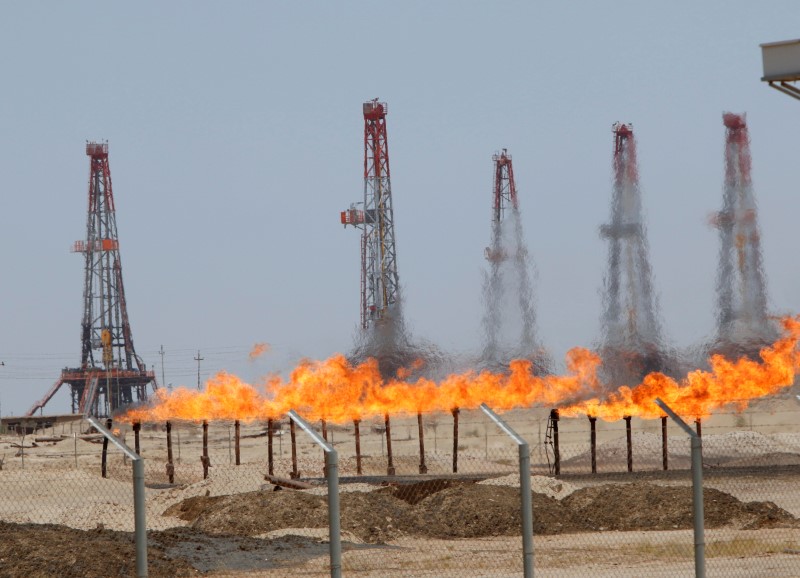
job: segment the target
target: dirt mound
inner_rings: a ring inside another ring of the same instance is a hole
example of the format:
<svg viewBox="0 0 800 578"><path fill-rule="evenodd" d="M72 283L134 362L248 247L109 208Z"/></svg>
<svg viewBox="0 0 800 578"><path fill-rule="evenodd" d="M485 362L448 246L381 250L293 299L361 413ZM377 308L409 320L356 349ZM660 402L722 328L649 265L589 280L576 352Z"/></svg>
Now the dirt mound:
<svg viewBox="0 0 800 578"><path fill-rule="evenodd" d="M327 505L323 497L296 491L283 490L221 496L191 497L169 508L166 513L192 522L192 526L148 533L149 575L187 577L216 569L223 558L227 569L246 572L258 569L289 567L299 560L326 556ZM377 545L405 536L442 539L457 539L520 535L519 490L513 487L463 483L449 484L413 505L395 496L392 488L371 492L354 492L341 495L342 528L347 534L345 549L386 547ZM691 487L661 486L639 482L630 484L611 484L579 489L561 501L533 493L534 532L538 535L577 533L605 530L667 530L692 528ZM102 529L82 530L48 524L13 524L0 522L0 576L47 576L86 577L127 576L135 574L134 533ZM730 495L710 487L704 493L707 528L726 526L747 530L800 526L798 520L771 502L743 503ZM321 534L300 536L304 528L323 529ZM262 539L258 536L283 530L286 535Z"/></svg>
<svg viewBox="0 0 800 578"><path fill-rule="evenodd" d="M592 530L663 530L692 528L692 487L668 487L639 482L631 484L609 484L578 490L563 500L564 506L587 523ZM797 527L798 521L790 514L769 502L753 502L744 504L731 495L712 488L705 488L704 495L705 527L712 528L734 525L747 529L774 527Z"/></svg>
<svg viewBox="0 0 800 578"><path fill-rule="evenodd" d="M366 542L372 544L383 543L401 535L413 532L413 522L408 523L415 518L413 511L414 507L388 493L382 492L344 494L340 496L341 527Z"/></svg>
<svg viewBox="0 0 800 578"><path fill-rule="evenodd" d="M11 524L0 522L0 576L56 576L70 578L99 578L136 576L134 533L101 529L80 530L58 525L24 524ZM275 539L260 539L242 536L211 535L189 528L174 528L169 530L148 532L148 575L153 578L182 578L219 570L222 559L226 570L246 573L261 570L292 567L305 561L327 556L328 544L316 538L299 536L286 536ZM343 545L346 551L359 548L375 547L347 543Z"/></svg>
<svg viewBox="0 0 800 578"><path fill-rule="evenodd" d="M440 479L442 480L427 480L417 483L393 485L381 491L389 494L396 498L404 501L411 505L415 505L431 495L451 487L463 485L465 482L457 480Z"/></svg>
<svg viewBox="0 0 800 578"><path fill-rule="evenodd" d="M251 492L226 496L197 496L189 498L170 507L164 512L164 516L174 516L193 523L191 527L213 534L228 534L242 536L253 536L284 528L327 528L327 506L325 498L300 492L284 490Z"/></svg>
<svg viewBox="0 0 800 578"><path fill-rule="evenodd" d="M0 576L56 576L70 578L106 578L112 576L136 576L135 557L135 543L133 534L103 529L89 530L79 530L63 526L48 524L11 524L0 521ZM149 541L148 556L149 575L182 577L195 575L193 568L186 560L173 558L167 555L164 549L155 545L152 537Z"/></svg>
<svg viewBox="0 0 800 578"><path fill-rule="evenodd" d="M565 497L576 490L577 486L562 480L546 476L534 475L531 478L531 487L533 492L543 494L559 500ZM487 479L476 483L483 485L487 485L506 486L520 488L520 477L517 473L499 477Z"/></svg>
<svg viewBox="0 0 800 578"><path fill-rule="evenodd" d="M175 516L192 523L191 527L209 534L224 534L242 536L258 536L286 528L327 528L328 514L326 497L296 491L285 490L276 492L253 492L220 497L199 496L190 498L172 506L164 512L164 516ZM396 521L409 519L408 504L386 492L354 492L340 495L341 528L367 543L382 543L399 535L402 531Z"/></svg>
<svg viewBox="0 0 800 578"><path fill-rule="evenodd" d="M370 492L345 493L340 496L341 528L359 540L371 544L380 544L404 536L444 539L516 535L520 533L520 499L519 488L449 481L437 485L431 482L418 483L415 492L401 486ZM631 484L609 484L576 490L561 501L533 492L534 531L537 536L605 530L661 530L688 529L692 527L692 492L690 487L657 485L640 482ZM191 521L193 529L212 535L257 536L288 528L325 528L327 524L327 505L324 497L293 491L257 492L221 497L194 497L170 507L165 513ZM704 491L706 526L712 528L730 525L745 529L800 526L790 514L769 502L755 502L744 504L729 494L709 488Z"/></svg>
<svg viewBox="0 0 800 578"><path fill-rule="evenodd" d="M456 486L445 489L421 501L415 509L416 522L413 527L415 535L433 538L469 538L521 534L520 496L518 488L476 484ZM546 495L534 493L532 497L534 516L534 534L555 534L586 531L586 525L564 508L560 502Z"/></svg>

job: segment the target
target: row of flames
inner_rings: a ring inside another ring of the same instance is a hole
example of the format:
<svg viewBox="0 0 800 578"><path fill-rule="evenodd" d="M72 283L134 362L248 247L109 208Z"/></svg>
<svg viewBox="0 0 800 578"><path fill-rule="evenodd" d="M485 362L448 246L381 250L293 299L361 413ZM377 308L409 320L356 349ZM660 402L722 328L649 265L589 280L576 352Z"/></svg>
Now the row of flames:
<svg viewBox="0 0 800 578"><path fill-rule="evenodd" d="M169 393L160 388L150 406L131 410L121 418L125 421L195 420L251 420L282 417L292 408L310 419L322 419L336 423L388 414L407 414L477 408L483 402L498 410L537 406L558 407L562 416L588 415L611 421L630 416L652 419L663 415L653 402L658 397L679 414L687 417L704 418L720 407L746 408L751 400L773 394L793 384L800 362L797 344L800 334L800 316L782 318L783 336L772 345L761 350L759 362L745 358L732 361L716 354L709 359L710 370L695 370L679 381L658 373L650 373L635 387L624 386L608 394L597 374L602 361L595 352L575 347L566 356L567 375L535 376L528 360L511 361L508 373L468 372L450 375L438 382L423 378L406 382L409 372L399 372L398 379L382 379L375 359L354 366L341 354L322 361L305 361L294 369L287 380L276 376L255 387L233 375L222 371L209 380L204 391L179 388Z"/></svg>

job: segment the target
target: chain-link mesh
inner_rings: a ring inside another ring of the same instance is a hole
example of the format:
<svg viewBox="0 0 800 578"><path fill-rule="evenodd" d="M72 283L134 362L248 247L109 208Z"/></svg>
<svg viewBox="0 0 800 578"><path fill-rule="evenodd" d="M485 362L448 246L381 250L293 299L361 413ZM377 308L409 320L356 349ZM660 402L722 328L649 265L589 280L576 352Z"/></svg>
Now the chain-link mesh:
<svg viewBox="0 0 800 578"><path fill-rule="evenodd" d="M110 443L87 422L78 419L53 423L32 419L21 421L0 435L0 572L0 576L48 576L83 577L136 576L136 563L133 470L133 463L119 448ZM149 543L148 558L152 576L164 575L188 576L192 568L180 560L170 560L156 544Z"/></svg>
<svg viewBox="0 0 800 578"><path fill-rule="evenodd" d="M523 576L518 450L512 440L479 411L391 416L378 418L355 423L325 424L324 432L339 454L342 575L366 578L415 576ZM239 424L223 422L197 423L166 423L143 423L138 436L141 455L145 458L146 506L150 576L212 575L261 576L330 576L327 490L322 449L297 427L293 442L288 418L273 421L271 436L266 421ZM556 422L549 410L506 411L501 417L530 444L536 577L654 577L695 575L689 437L672 421L630 419L616 422L561 416ZM33 430L0 433L0 576L33 575L86 576L135 576L132 463L112 444L108 444L105 479L102 475L103 439L84 422L78 421ZM761 403L743 412L719 413L700 422L703 445L706 567L709 577L800 576L800 404L793 398ZM131 424L116 423L119 438L133 448L136 437ZM172 468L168 462L168 436L172 446Z"/></svg>
<svg viewBox="0 0 800 578"><path fill-rule="evenodd" d="M690 437L671 420L642 420L635 418L616 422L595 421L594 453L592 449L592 422L585 416L558 420L561 495L559 501L564 511L564 526L573 526L558 537L546 537L548 531L538 527L535 537L537 576L573 576L588 574L599 577L638 577L695 576ZM800 406L793 398L763 402L744 412L721 412L701 421L686 421L701 433L703 452L703 486L706 575L732 578L756 576L786 577L800 574L800 495L794 488L800 479ZM555 451L552 420L544 440L552 471Z"/></svg>

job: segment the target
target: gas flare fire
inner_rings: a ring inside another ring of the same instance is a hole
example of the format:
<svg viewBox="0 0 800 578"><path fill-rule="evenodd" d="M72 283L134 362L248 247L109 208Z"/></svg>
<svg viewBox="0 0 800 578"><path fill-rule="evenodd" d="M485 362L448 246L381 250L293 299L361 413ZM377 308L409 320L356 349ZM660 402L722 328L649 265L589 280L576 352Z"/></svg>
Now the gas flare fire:
<svg viewBox="0 0 800 578"><path fill-rule="evenodd" d="M636 386L622 386L608 394L598 375L601 359L595 352L575 347L566 356L567 374L536 376L530 360L513 360L508 372L472 371L450 375L439 381L421 378L413 382L383 378L374 358L354 366L341 354L322 361L307 361L294 368L287 380L275 375L258 387L246 383L234 375L221 371L207 382L205 392L179 388L170 393L160 389L152 405L131 410L119 419L132 422L175 419L194 420L222 419L247 421L281 417L291 408L311 419L323 419L336 423L394 414L412 415L421 412L448 412L455 408L474 409L484 402L499 410L536 406L557 407L562 416L589 415L610 421L632 416L650 419L662 417L653 400L658 396L682 416L702 418L723 407L746 408L750 401L773 394L793 384L800 362L796 348L800 333L800 316L783 318L784 335L772 345L761 350L760 361L745 358L730 360L718 355L710 357L710 371L695 370L679 381L658 373L650 373Z"/></svg>

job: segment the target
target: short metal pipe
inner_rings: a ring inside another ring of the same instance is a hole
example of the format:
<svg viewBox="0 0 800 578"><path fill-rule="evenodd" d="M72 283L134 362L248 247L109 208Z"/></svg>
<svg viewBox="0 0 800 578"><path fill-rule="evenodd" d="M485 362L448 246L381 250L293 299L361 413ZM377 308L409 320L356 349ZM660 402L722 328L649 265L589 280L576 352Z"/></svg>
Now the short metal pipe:
<svg viewBox="0 0 800 578"><path fill-rule="evenodd" d="M631 416L625 416L624 418L626 425L627 456L627 471L632 473L633 469L632 442Z"/></svg>
<svg viewBox="0 0 800 578"><path fill-rule="evenodd" d="M701 437L702 439L702 422L700 418L696 418L695 423L697 436Z"/></svg>
<svg viewBox="0 0 800 578"><path fill-rule="evenodd" d="M360 419L353 419L354 427L355 447L356 457L357 475L363 475L362 467L361 452L360 427Z"/></svg>
<svg viewBox="0 0 800 578"><path fill-rule="evenodd" d="M134 504L135 534L135 558L137 578L147 578L148 574L147 546L146 523L146 508L145 485L144 463L142 457L133 461L133 482Z"/></svg>
<svg viewBox="0 0 800 578"><path fill-rule="evenodd" d="M240 466L240 420L235 420L234 426L235 432L235 436L234 440L235 446L235 465Z"/></svg>
<svg viewBox="0 0 800 578"><path fill-rule="evenodd" d="M419 474L427 474L428 469L427 468L425 461L424 435L423 420L422 413L419 411L417 415L418 427L419 447L420 455Z"/></svg>
<svg viewBox="0 0 800 578"><path fill-rule="evenodd" d="M594 475L597 473L596 454L596 422L597 418L593 416L588 417L590 424L590 443L591 465L591 471Z"/></svg>
<svg viewBox="0 0 800 578"><path fill-rule="evenodd" d="M327 424L325 419L321 419L321 428L322 436L325 441L328 441Z"/></svg>
<svg viewBox="0 0 800 578"><path fill-rule="evenodd" d="M274 473L274 466L273 443L273 420L270 418L267 425L268 429L267 436L268 434L268 474L272 476Z"/></svg>
<svg viewBox="0 0 800 578"><path fill-rule="evenodd" d="M203 419L202 430L203 428L202 449L202 454L201 461L203 469L203 475L204 479L208 479L208 471L210 464L210 459L208 453L208 421Z"/></svg>
<svg viewBox="0 0 800 578"><path fill-rule="evenodd" d="M458 473L458 451L459 431L458 433L459 425L459 415L460 411L458 407L452 409L453 421L453 460L452 469L453 473Z"/></svg>
<svg viewBox="0 0 800 578"><path fill-rule="evenodd" d="M166 428L167 450L167 458L166 471L168 478L170 484L174 483L174 469L173 458L172 435L172 425L170 421L166 421Z"/></svg>
<svg viewBox="0 0 800 578"><path fill-rule="evenodd" d="M387 449L388 462L387 467L387 475L392 476L396 474L395 468L393 464L393 459L391 439L391 427L390 418L388 412L385 415L385 430Z"/></svg>
<svg viewBox="0 0 800 578"><path fill-rule="evenodd" d="M299 479L299 474L297 462L296 434L296 430L294 420L290 420L290 432L291 446L292 466L292 470L290 476L291 479Z"/></svg>
<svg viewBox="0 0 800 578"><path fill-rule="evenodd" d="M667 416L663 416L661 419L662 427L662 463L664 471L668 470L668 427Z"/></svg>

